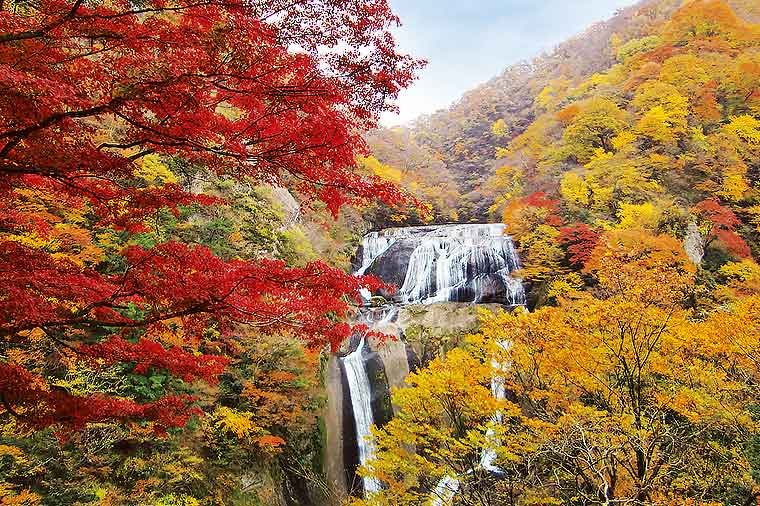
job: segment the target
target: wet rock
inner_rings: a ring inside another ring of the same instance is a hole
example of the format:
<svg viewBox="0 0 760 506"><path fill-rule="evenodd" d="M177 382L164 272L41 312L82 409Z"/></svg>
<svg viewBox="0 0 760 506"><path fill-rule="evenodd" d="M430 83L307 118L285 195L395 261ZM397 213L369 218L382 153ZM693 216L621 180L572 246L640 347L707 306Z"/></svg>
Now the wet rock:
<svg viewBox="0 0 760 506"><path fill-rule="evenodd" d="M521 304L525 299L520 281L511 277L511 272L520 267L512 240L503 234L503 224L472 224L468 225L448 225L391 229L369 233L363 239L359 273L369 274L397 287L397 291L380 290L379 295L396 302L409 303L428 303L450 301L485 303Z"/></svg>

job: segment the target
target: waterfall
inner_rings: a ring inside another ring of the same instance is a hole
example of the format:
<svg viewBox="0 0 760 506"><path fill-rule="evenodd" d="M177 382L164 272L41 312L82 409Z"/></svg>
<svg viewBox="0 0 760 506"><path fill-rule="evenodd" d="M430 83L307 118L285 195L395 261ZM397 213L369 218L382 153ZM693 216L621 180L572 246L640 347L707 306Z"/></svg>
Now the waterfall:
<svg viewBox="0 0 760 506"><path fill-rule="evenodd" d="M499 441L495 436L495 432L493 428L489 427L486 433L486 437L491 447L484 448L481 454L480 463L480 467L491 473L502 473L501 469L494 465L497 459L497 455L493 447L498 446ZM506 390L504 377L500 374L507 372L509 364L501 363L492 359L491 364L495 372L491 381L491 388L492 394L495 399L502 400L506 399ZM502 423L503 418L502 413L497 411L492 418L492 425ZM503 350L508 352L511 343L503 341L498 341L497 346Z"/></svg>
<svg viewBox="0 0 760 506"><path fill-rule="evenodd" d="M524 304L524 295L521 282L511 277L511 273L521 266L511 237L504 235L504 224L468 224L402 228L370 233L363 237L362 264L357 274L371 273L376 264L394 255L393 246L398 243L406 244L407 248L398 248L409 255L402 283L398 288L399 303L407 304L425 304L450 301L479 303L486 299L497 298L510 305Z"/></svg>
<svg viewBox="0 0 760 506"><path fill-rule="evenodd" d="M370 428L373 423L373 417L371 403L371 389L362 354L365 344L365 339L363 336L356 350L342 359L345 368L354 418L355 422L360 464L365 465L374 455L374 444ZM363 483L365 494L369 494L380 489L380 483L375 478L364 478Z"/></svg>
<svg viewBox="0 0 760 506"><path fill-rule="evenodd" d="M355 275L363 275L368 267L372 264L375 259L381 255L395 242L396 238L395 234L382 234L379 232L371 232L362 237L362 265L355 273Z"/></svg>
<svg viewBox="0 0 760 506"><path fill-rule="evenodd" d="M504 224L468 224L395 228L367 234L363 237L361 264L355 274L360 275L378 272L392 273L403 280L394 296L400 304L430 304L438 302L498 302L512 306L525 305L525 294L521 280L511 274L521 266L512 239L504 234ZM373 458L375 449L370 429L373 422L370 385L362 353L365 347L364 336L356 350L342 359L348 380L349 393L356 427L360 464L365 465ZM380 330L395 318L399 310L398 306L391 305L378 308L364 308L361 312L362 318L371 328ZM460 486L459 477L446 476L439 482L431 495L432 503L437 506L451 503ZM502 472L495 464L497 456L493 448L498 445L494 429L488 429L487 436L491 447L483 449L478 466L489 472ZM505 368L493 362L495 372L491 387L495 398L505 398L503 379L497 374ZM363 483L365 496L380 489L381 483L373 478L364 478ZM495 413L492 423L501 423L501 413ZM362 296L368 302L372 294L363 289Z"/></svg>
<svg viewBox="0 0 760 506"><path fill-rule="evenodd" d="M431 495L431 506L450 506L459 490L461 484L459 478L447 474L437 484ZM497 454L493 448L499 444L494 428L489 427L486 432L486 436L489 446L482 449L478 467L492 474L502 474L503 470L495 465ZM491 391L494 398L502 400L506 398L506 390L503 377L499 373L506 372L508 365L492 360L491 364L494 369L495 373L491 381ZM491 421L492 425L501 423L503 419L502 413L497 410ZM504 342L497 342L498 346L507 351L510 343ZM464 474L468 475L473 471L471 470Z"/></svg>

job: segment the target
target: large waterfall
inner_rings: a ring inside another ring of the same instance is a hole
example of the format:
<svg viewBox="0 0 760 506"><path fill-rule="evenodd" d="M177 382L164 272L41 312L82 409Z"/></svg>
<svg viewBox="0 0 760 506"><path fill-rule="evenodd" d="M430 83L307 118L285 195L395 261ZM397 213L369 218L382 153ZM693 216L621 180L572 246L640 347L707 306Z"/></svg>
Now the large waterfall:
<svg viewBox="0 0 760 506"><path fill-rule="evenodd" d="M512 272L519 268L519 262L512 239L504 234L504 224L471 224L398 228L369 233L363 239L356 275L370 274L399 287L396 292L383 292L384 296L397 304L430 304L438 302L499 303L512 306L525 304L525 297L521 280L512 277ZM363 354L369 345L363 337L355 350L341 360L346 374L357 439L359 463L364 465L372 458L374 451L370 428L374 422L372 410L372 391ZM380 329L395 317L399 307L391 305L373 309L367 308L361 313L372 330ZM453 495L458 485L457 478L450 478L439 485L442 498ZM492 469L496 457L493 451L485 449L480 464L483 468ZM363 479L365 495L379 490L380 483L373 479ZM503 395L503 387L495 377L492 387L496 396ZM367 300L370 294L364 294Z"/></svg>

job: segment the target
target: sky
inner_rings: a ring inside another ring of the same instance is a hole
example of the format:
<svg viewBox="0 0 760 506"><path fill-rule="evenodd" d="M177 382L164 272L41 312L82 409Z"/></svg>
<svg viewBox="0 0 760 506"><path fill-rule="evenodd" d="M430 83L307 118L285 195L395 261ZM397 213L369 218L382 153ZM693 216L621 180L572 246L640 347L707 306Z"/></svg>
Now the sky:
<svg viewBox="0 0 760 506"><path fill-rule="evenodd" d="M386 113L382 119L382 125L391 126L408 122L422 114L427 114L449 106L465 92L499 74L508 66L552 50L556 45L581 32L594 23L611 17L618 9L634 4L636 0L390 0L393 10L400 18L403 26L394 31L400 48L416 57L428 60L428 65L421 73L420 77L409 89L402 91L397 104L401 110L398 115Z"/></svg>

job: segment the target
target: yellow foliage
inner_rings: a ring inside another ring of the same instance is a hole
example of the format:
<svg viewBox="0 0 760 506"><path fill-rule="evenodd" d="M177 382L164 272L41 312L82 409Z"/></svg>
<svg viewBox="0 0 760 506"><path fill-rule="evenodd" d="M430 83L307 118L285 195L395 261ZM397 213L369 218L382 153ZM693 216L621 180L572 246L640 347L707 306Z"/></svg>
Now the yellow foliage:
<svg viewBox="0 0 760 506"><path fill-rule="evenodd" d="M746 211L750 218L750 223L754 225L756 230L760 231L760 205L755 205L747 208L746 207Z"/></svg>
<svg viewBox="0 0 760 506"><path fill-rule="evenodd" d="M575 173L569 172L563 176L560 185L560 192L564 199L569 203L586 207L590 202L590 188L583 178L583 177Z"/></svg>
<svg viewBox="0 0 760 506"><path fill-rule="evenodd" d="M196 499L191 496L183 494L170 494L160 498L156 501L155 506L200 506L201 503Z"/></svg>
<svg viewBox="0 0 760 506"><path fill-rule="evenodd" d="M621 203L617 215L619 222L619 228L623 229L638 228L654 229L657 227L662 211L650 202L638 204Z"/></svg>
<svg viewBox="0 0 760 506"><path fill-rule="evenodd" d="M687 257L679 240L667 235L654 235L642 229L620 229L607 231L598 244L591 258L585 265L585 271L594 274L599 281L599 287L616 295L624 295L631 298L644 298L664 304L672 304L674 300L683 300L683 294L693 285L696 268Z"/></svg>
<svg viewBox="0 0 760 506"><path fill-rule="evenodd" d="M655 80L647 82L640 87L632 103L637 109L644 112L636 127L638 133L649 138L655 142L666 144L672 142L679 136L685 133L687 128L686 118L689 112L688 99L679 93L678 89L670 84Z"/></svg>
<svg viewBox="0 0 760 506"><path fill-rule="evenodd" d="M688 113L688 99L681 94L676 87L671 84L656 80L652 80L641 85L638 89L632 103L635 108L643 112L657 106L661 107L670 115L685 117Z"/></svg>
<svg viewBox="0 0 760 506"><path fill-rule="evenodd" d="M624 131L612 139L612 145L615 150L618 151L636 141L637 137L632 131Z"/></svg>
<svg viewBox="0 0 760 506"><path fill-rule="evenodd" d="M405 381L407 386L393 391L392 402L396 409L396 416L381 428L373 428L377 450L375 458L359 469L360 476L376 478L386 486L363 500L354 500L351 504L373 506L425 504L436 485L444 476L460 476L464 480L478 480L478 475L467 472L482 448L491 447L503 461L517 460L520 453L528 446L527 442L518 442L508 434L511 426L519 425L519 410L515 404L494 398L490 386L491 378L498 371L488 358L491 353L490 343L471 343L470 352L454 348L443 357L436 358L425 368L410 374ZM507 423L499 424L491 422L496 411L501 412Z"/></svg>
<svg viewBox="0 0 760 506"><path fill-rule="evenodd" d="M558 275L564 274L567 270L562 264L565 255L558 242L560 231L556 228L545 224L541 224L522 236L519 243L523 267L519 272L520 276L530 280L539 282L551 279Z"/></svg>
<svg viewBox="0 0 760 506"><path fill-rule="evenodd" d="M584 282L580 275L575 272L571 272L561 277L559 277L553 280L550 285L547 293L549 297L557 298L562 297L567 297L577 293L583 288Z"/></svg>
<svg viewBox="0 0 760 506"><path fill-rule="evenodd" d="M723 479L728 473L733 483L752 484L750 468L742 450L742 431L756 427L740 393L748 372L759 370L748 358L759 350L760 298L735 305L734 310L717 313L704 322L695 323L692 315L682 308L684 281L693 274L677 240L631 231L609 233L597 251L594 270L602 289L558 298L558 307L545 306L532 312L483 313L482 329L472 340L485 343L511 342L496 355L495 362L510 364L505 380L506 386L530 415L522 424L534 428L540 454L523 456L540 467L538 460L547 458L546 480L530 481L531 493L550 495L566 486L575 491L577 478L595 490L607 490L622 502L637 497L641 490L652 490L670 497L668 504L686 504L695 490L708 490L713 479ZM653 462L678 478L674 481L648 471L630 475L627 469L650 469ZM713 435L695 442L691 434L678 431L685 419L696 432L704 428ZM657 443L666 433L670 444L677 440L681 451L673 452L671 446ZM711 465L716 454L732 463L728 466ZM743 368L731 377L725 362ZM524 484L525 475L519 470L513 483ZM688 469L681 468L682 461L689 461ZM649 452L636 451L644 446Z"/></svg>
<svg viewBox="0 0 760 506"><path fill-rule="evenodd" d="M760 279L760 267L753 261L749 259L744 259L739 262L729 262L720 267L719 272L723 275L729 278L733 278L742 281L748 281L755 278Z"/></svg>
<svg viewBox="0 0 760 506"><path fill-rule="evenodd" d="M373 156L365 157L360 156L358 159L359 164L367 169L374 175L382 179L392 182L396 184L400 184L402 180L402 171L399 169L389 165L381 163L378 159Z"/></svg>
<svg viewBox="0 0 760 506"><path fill-rule="evenodd" d="M751 190L745 176L747 170L745 166L736 166L728 168L724 171L722 181L722 188L715 193L726 200L734 202L741 200L746 192Z"/></svg>
<svg viewBox="0 0 760 506"><path fill-rule="evenodd" d="M725 283L718 295L730 299L734 298L739 295L749 295L760 294L760 266L754 261L750 259L744 259L738 262L729 262L723 265L719 270L720 275L725 279Z"/></svg>
<svg viewBox="0 0 760 506"><path fill-rule="evenodd" d="M728 131L736 135L750 144L755 145L760 144L760 120L752 116L746 115L736 116L731 117L730 122L725 128Z"/></svg>
<svg viewBox="0 0 760 506"><path fill-rule="evenodd" d="M10 456L16 463L18 465L26 464L28 461L25 456L24 452L20 449L14 446L0 444L0 459L6 456Z"/></svg>
<svg viewBox="0 0 760 506"><path fill-rule="evenodd" d="M564 99L572 82L564 76L553 80L545 87L542 90L535 99L535 104L540 108L547 110L553 109L559 103Z"/></svg>
<svg viewBox="0 0 760 506"><path fill-rule="evenodd" d="M637 133L652 140L652 141L664 144L671 143L675 140L676 131L674 130L669 122L668 115L661 106L656 106L645 113L636 125L636 129Z"/></svg>
<svg viewBox="0 0 760 506"><path fill-rule="evenodd" d="M611 140L625 130L628 125L626 112L621 110L615 102L605 98L592 98L580 104L582 110L575 117L572 122L565 130L563 134L563 142L568 154L574 157L581 163L588 163L598 150L608 151L612 149Z"/></svg>
<svg viewBox="0 0 760 506"><path fill-rule="evenodd" d="M708 82L710 78L704 67L701 59L696 55L687 53L674 56L670 58L663 63L660 75L660 80L673 86L683 95L689 98L695 98L704 85Z"/></svg>
<svg viewBox="0 0 760 506"><path fill-rule="evenodd" d="M240 439L245 439L261 433L262 429L255 424L251 419L253 414L249 412L240 412L228 407L220 406L215 409L213 414L214 422L214 426L218 429L224 432L230 432Z"/></svg>
<svg viewBox="0 0 760 506"><path fill-rule="evenodd" d="M137 166L134 172L134 176L142 179L152 184L176 183L177 179L175 175L161 160L160 156L156 154L149 154L139 159Z"/></svg>
<svg viewBox="0 0 760 506"><path fill-rule="evenodd" d="M615 48L615 53L618 60L625 63L629 59L658 47L662 42L658 36L650 36L637 39L633 39Z"/></svg>
<svg viewBox="0 0 760 506"><path fill-rule="evenodd" d="M494 203L489 210L494 213L500 207L509 201L519 196L523 190L523 184L524 172L520 168L508 165L497 168L495 174L488 180L487 186L490 191L497 196Z"/></svg>
<svg viewBox="0 0 760 506"><path fill-rule="evenodd" d="M500 137L506 135L508 132L508 128L505 121L500 118L492 124L491 129L493 134Z"/></svg>
<svg viewBox="0 0 760 506"><path fill-rule="evenodd" d="M588 161L585 165L586 168L593 168L596 164L610 160L614 157L614 153L610 151L606 151L601 148L596 148L591 155Z"/></svg>

